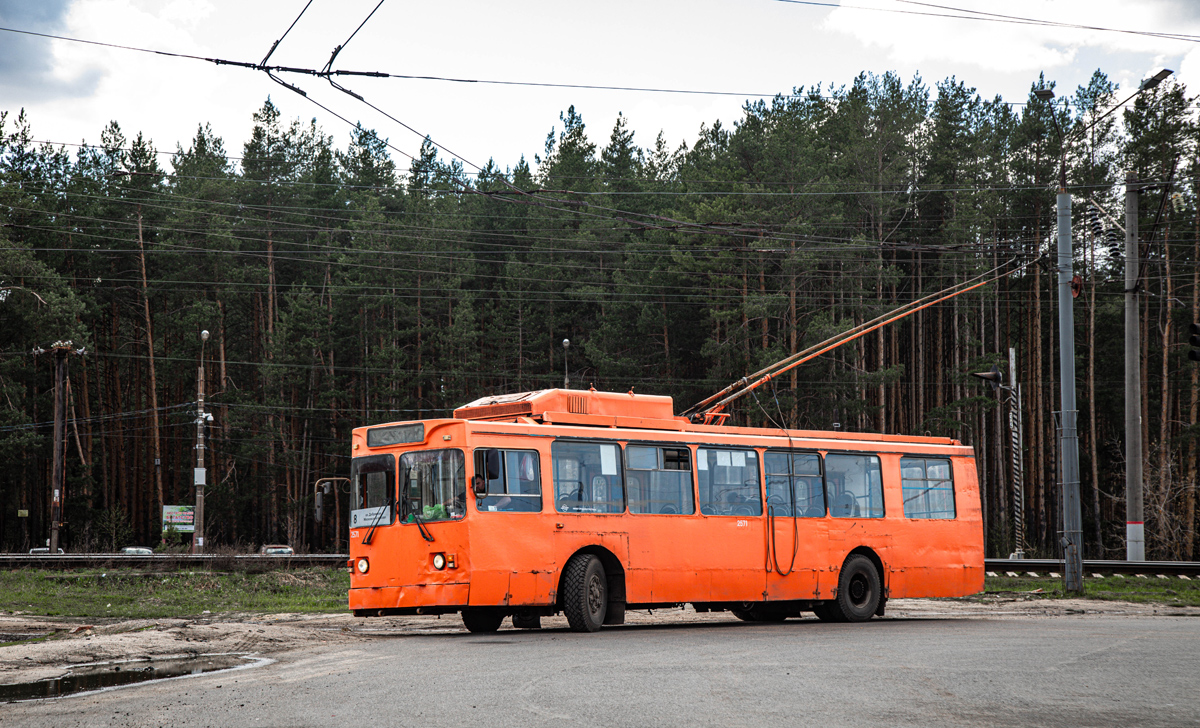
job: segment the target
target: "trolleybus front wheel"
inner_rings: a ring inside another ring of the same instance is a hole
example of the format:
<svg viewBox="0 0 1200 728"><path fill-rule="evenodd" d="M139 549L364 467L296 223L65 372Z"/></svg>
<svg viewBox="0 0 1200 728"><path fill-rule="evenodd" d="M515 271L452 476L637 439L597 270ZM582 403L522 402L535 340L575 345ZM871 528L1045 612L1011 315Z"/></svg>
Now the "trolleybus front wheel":
<svg viewBox="0 0 1200 728"><path fill-rule="evenodd" d="M844 564L838 579L838 590L836 598L828 607L838 621L853 622L860 622L868 620L875 614L879 606L881 597L881 579L870 559L860 554L856 554L849 557Z"/></svg>
<svg viewBox="0 0 1200 728"><path fill-rule="evenodd" d="M506 616L502 610L491 608L468 608L462 610L461 615L464 625L471 633L488 633L497 631Z"/></svg>
<svg viewBox="0 0 1200 728"><path fill-rule="evenodd" d="M577 554L567 563L563 579L563 599L562 608L572 630L578 632L597 632L604 622L607 610L608 592L604 566L598 558L590 554Z"/></svg>

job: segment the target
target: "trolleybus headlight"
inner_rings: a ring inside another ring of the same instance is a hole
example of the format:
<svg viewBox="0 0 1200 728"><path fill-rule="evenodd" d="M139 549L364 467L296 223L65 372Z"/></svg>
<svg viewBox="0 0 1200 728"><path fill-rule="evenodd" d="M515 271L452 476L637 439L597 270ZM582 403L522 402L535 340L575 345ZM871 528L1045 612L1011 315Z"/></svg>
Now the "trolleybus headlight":
<svg viewBox="0 0 1200 728"><path fill-rule="evenodd" d="M367 558L359 558L357 562L357 567L359 572L363 574L367 573L369 568L369 563Z"/></svg>
<svg viewBox="0 0 1200 728"><path fill-rule="evenodd" d="M436 569L440 570L444 569L446 564L446 560L443 554L438 553L433 556L433 564Z"/></svg>

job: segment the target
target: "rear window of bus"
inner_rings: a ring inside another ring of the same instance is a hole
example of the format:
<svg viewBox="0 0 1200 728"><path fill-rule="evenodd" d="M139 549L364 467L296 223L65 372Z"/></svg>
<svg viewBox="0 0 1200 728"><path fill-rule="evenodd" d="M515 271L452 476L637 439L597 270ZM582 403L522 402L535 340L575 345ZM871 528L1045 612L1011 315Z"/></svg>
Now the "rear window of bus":
<svg viewBox="0 0 1200 728"><path fill-rule="evenodd" d="M565 513L586 513L601 514L620 513L624 511L624 490L620 466L621 452L618 444L585 442L555 441L551 446L555 506L557 511Z"/></svg>
<svg viewBox="0 0 1200 728"><path fill-rule="evenodd" d="M947 459L921 458L901 458L902 496L905 516L909 518L922 519L952 519L956 517L954 489L951 474L951 462Z"/></svg>

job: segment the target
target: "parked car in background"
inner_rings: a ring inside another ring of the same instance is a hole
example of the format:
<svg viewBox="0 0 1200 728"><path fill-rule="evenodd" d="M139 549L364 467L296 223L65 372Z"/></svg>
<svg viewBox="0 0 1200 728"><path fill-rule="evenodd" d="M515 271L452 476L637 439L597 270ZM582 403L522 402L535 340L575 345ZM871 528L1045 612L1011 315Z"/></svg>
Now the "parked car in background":
<svg viewBox="0 0 1200 728"><path fill-rule="evenodd" d="M259 554L262 555L283 556L292 555L295 553L292 547L288 545L282 545L276 544L274 545L265 545L260 548Z"/></svg>
<svg viewBox="0 0 1200 728"><path fill-rule="evenodd" d="M47 547L40 547L38 548L34 548L29 551L29 555L49 555L51 550ZM65 554L64 550L61 547L57 549L57 554Z"/></svg>
<svg viewBox="0 0 1200 728"><path fill-rule="evenodd" d="M128 555L149 556L153 555L153 550L146 547L125 547L119 552L123 555Z"/></svg>

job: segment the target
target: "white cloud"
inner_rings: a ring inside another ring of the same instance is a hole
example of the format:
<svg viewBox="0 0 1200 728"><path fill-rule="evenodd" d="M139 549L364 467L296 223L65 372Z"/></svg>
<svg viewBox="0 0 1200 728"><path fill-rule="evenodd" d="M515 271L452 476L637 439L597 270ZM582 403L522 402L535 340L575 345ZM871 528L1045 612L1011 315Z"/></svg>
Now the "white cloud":
<svg viewBox="0 0 1200 728"><path fill-rule="evenodd" d="M940 61L992 71L1027 72L1060 68L1075 62L1082 49L1101 49L1107 52L1153 54L1176 57L1195 44L1119 32L1053 27L1016 23L961 20L916 13L971 15L975 13L952 11L894 0L854 0L846 5L876 8L869 11L843 7L829 13L825 28L852 36L861 43L885 49L891 58L906 64ZM968 10L1106 28L1194 33L1200 25L1194 18L1181 18L1170 0L1140 0L1135 14L1127 0L1009 0L1002 4L980 0L954 0L950 5Z"/></svg>

